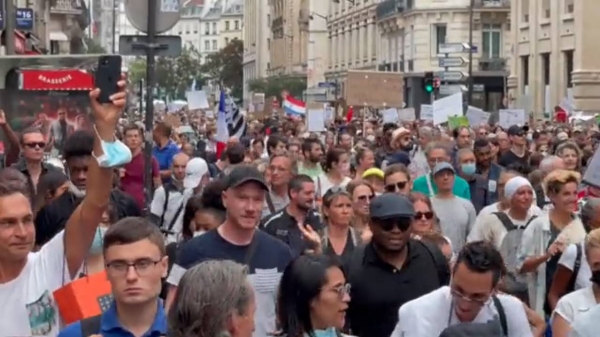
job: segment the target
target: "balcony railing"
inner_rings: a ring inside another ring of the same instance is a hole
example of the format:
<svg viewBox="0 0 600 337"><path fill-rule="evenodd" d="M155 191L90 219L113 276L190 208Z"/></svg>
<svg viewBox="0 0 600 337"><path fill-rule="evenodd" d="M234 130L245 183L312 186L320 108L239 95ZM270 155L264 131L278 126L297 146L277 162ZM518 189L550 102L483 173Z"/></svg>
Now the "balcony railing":
<svg viewBox="0 0 600 337"><path fill-rule="evenodd" d="M510 0L475 0L474 3L474 7L479 8L491 8L506 9L510 8Z"/></svg>
<svg viewBox="0 0 600 337"><path fill-rule="evenodd" d="M82 0L50 0L50 12L54 14L72 14L74 15L81 14L83 7Z"/></svg>
<svg viewBox="0 0 600 337"><path fill-rule="evenodd" d="M403 11L403 0L385 0L377 5L376 11L377 19L380 20L393 16Z"/></svg>
<svg viewBox="0 0 600 337"><path fill-rule="evenodd" d="M479 70L482 71L502 71L506 70L506 59L502 58L484 58L479 60Z"/></svg>

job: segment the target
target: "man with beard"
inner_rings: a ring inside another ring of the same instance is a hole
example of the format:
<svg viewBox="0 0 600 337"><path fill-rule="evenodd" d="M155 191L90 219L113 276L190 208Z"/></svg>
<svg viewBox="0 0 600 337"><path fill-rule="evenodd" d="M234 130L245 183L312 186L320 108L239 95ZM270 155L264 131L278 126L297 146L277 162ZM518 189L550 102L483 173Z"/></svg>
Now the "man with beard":
<svg viewBox="0 0 600 337"><path fill-rule="evenodd" d="M318 139L308 138L303 142L301 150L304 157L304 161L298 165L298 174L304 174L315 180L324 173L321 165L321 161L323 157L323 147L321 143Z"/></svg>
<svg viewBox="0 0 600 337"><path fill-rule="evenodd" d="M310 243L305 240L299 226L310 226L312 230L319 231L322 226L319 215L313 208L313 204L316 193L314 181L307 175L298 175L291 179L289 183L288 192L290 199L289 203L286 207L264 219L259 228L284 242L291 248L293 256L296 257L307 251L316 247L310 247Z"/></svg>
<svg viewBox="0 0 600 337"><path fill-rule="evenodd" d="M352 285L350 295L352 299L348 311L349 326L353 335L364 337L390 336L398 320L398 309L404 304L449 283L450 272L447 260L437 246L411 239L411 223L415 215L414 207L406 197L393 193L387 193L373 199L370 206L370 228L373 235L371 242L365 246L355 249L344 267L348 283Z"/></svg>
<svg viewBox="0 0 600 337"><path fill-rule="evenodd" d="M69 135L74 132L74 127L68 124L67 117L67 113L66 109L61 107L57 110L58 119L52 122L50 126L50 132L52 139L54 150L62 151L65 142Z"/></svg>

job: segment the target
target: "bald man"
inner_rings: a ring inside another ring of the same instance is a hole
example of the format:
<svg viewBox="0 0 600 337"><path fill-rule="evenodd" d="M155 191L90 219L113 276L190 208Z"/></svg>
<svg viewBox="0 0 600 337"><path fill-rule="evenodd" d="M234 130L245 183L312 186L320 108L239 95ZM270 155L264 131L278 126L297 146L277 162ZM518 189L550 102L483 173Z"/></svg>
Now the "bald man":
<svg viewBox="0 0 600 337"><path fill-rule="evenodd" d="M227 142L227 146L230 147L236 144L240 143L240 140L235 136L233 136L229 138Z"/></svg>
<svg viewBox="0 0 600 337"><path fill-rule="evenodd" d="M186 174L185 172L186 166L190 159L188 155L182 152L180 152L173 157L172 168L171 167L172 177L172 181L175 186L182 189L182 184Z"/></svg>

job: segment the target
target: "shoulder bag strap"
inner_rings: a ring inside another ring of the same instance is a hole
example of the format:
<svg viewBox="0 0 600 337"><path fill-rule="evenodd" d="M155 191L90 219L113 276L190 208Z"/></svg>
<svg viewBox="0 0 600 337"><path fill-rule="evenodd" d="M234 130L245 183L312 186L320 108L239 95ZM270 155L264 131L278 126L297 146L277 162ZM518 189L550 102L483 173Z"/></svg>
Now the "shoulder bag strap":
<svg viewBox="0 0 600 337"><path fill-rule="evenodd" d="M582 252L582 247L581 243L575 244L576 248L576 256L572 272L567 288L567 292L570 292L575 290L575 286L578 274L581 266Z"/></svg>
<svg viewBox="0 0 600 337"><path fill-rule="evenodd" d="M185 198L183 199L179 207L171 220L171 221L167 229L167 230L170 234L176 222L184 207L184 205L186 202Z"/></svg>
<svg viewBox="0 0 600 337"><path fill-rule="evenodd" d="M272 200L270 191L266 193L266 199L267 205L271 214L273 214L277 211L276 210L274 206L273 200Z"/></svg>
<svg viewBox="0 0 600 337"><path fill-rule="evenodd" d="M164 184L166 185L163 185L164 193L164 198L165 198L163 207L163 211L160 218L160 222L159 224L161 228L163 227L164 223L164 219L166 211L168 207L169 197L169 188L168 184Z"/></svg>
<svg viewBox="0 0 600 337"><path fill-rule="evenodd" d="M498 313L498 318L499 318L503 333L503 336L506 337L508 336L508 332L507 321L506 313L501 302L498 298L497 296L492 296L492 299Z"/></svg>
<svg viewBox="0 0 600 337"><path fill-rule="evenodd" d="M101 323L102 315L99 315L95 316L83 319L80 323L81 331L83 337L90 337L90 336L99 334L101 329Z"/></svg>
<svg viewBox="0 0 600 337"><path fill-rule="evenodd" d="M494 213L493 213L500 221L503 225L507 232L509 232L512 230L516 229L516 227L506 213L502 212L496 212Z"/></svg>

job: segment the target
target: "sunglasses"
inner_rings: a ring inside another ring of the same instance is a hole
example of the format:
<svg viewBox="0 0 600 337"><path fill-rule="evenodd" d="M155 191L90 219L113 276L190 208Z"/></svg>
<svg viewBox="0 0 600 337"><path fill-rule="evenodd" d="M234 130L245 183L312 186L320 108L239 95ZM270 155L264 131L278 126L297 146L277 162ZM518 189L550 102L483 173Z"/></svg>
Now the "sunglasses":
<svg viewBox="0 0 600 337"><path fill-rule="evenodd" d="M416 212L414 218L418 220L425 218L426 220L430 220L433 219L434 215L434 213L430 211L431 212Z"/></svg>
<svg viewBox="0 0 600 337"><path fill-rule="evenodd" d="M409 181L401 181L403 182L398 182L394 184L387 185L385 186L385 190L388 192L394 192L397 190L402 190L407 186L408 182Z"/></svg>
<svg viewBox="0 0 600 337"><path fill-rule="evenodd" d="M368 200L371 201L375 198L375 195L373 194L369 195L364 195L358 196L358 200L363 202Z"/></svg>
<svg viewBox="0 0 600 337"><path fill-rule="evenodd" d="M23 144L27 147L32 148L45 148L46 144L45 142L31 142L33 143L29 143Z"/></svg>
<svg viewBox="0 0 600 337"><path fill-rule="evenodd" d="M411 225L411 220L413 219L407 218L394 218L390 219L384 219L373 221L384 231L391 231L395 228L397 228L401 231L403 232L409 229Z"/></svg>

